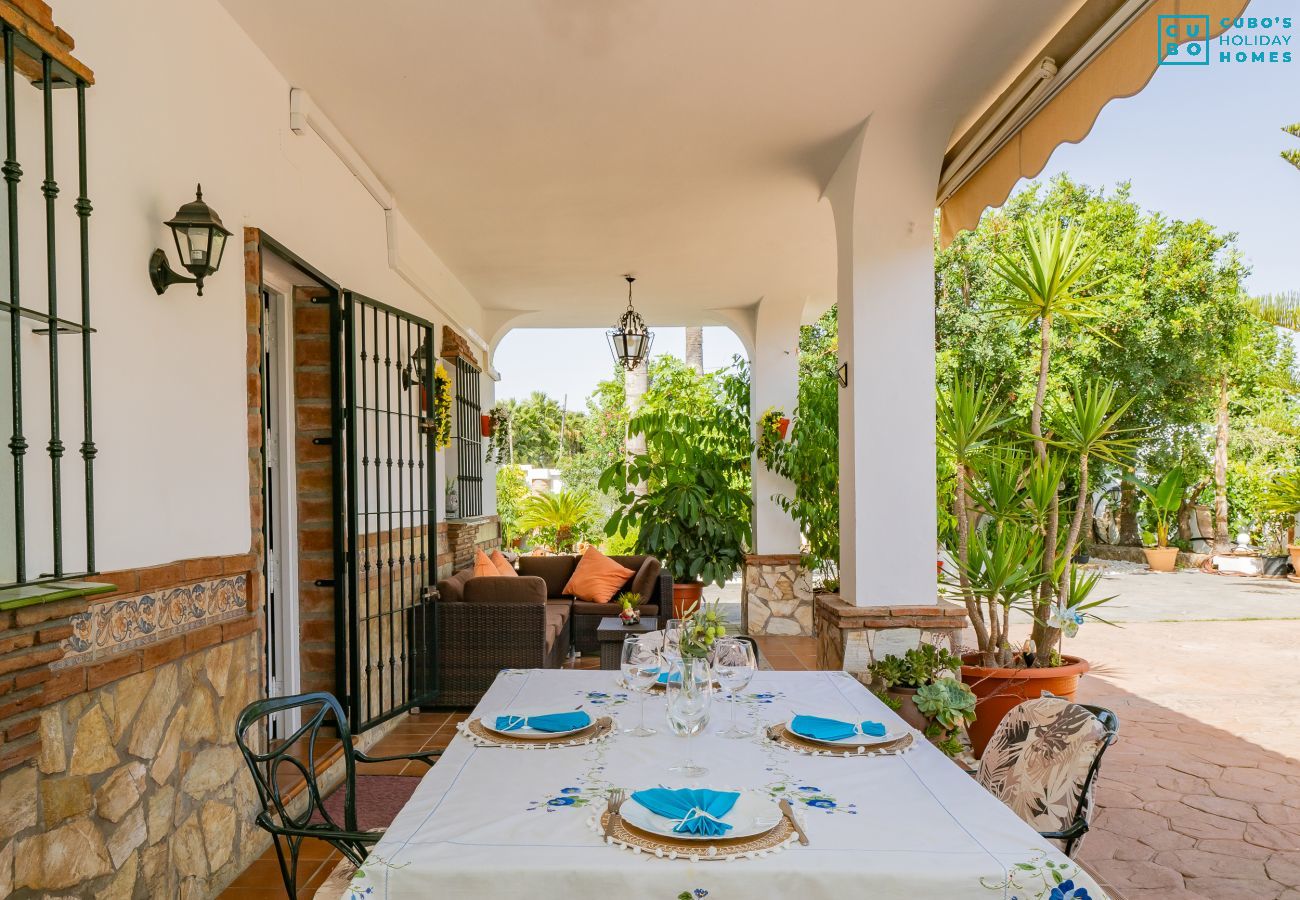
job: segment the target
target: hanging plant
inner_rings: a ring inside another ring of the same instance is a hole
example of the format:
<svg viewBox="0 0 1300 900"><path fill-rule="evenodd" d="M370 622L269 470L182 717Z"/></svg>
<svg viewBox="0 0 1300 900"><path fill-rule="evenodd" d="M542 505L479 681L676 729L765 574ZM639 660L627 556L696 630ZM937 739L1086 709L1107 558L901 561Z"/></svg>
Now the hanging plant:
<svg viewBox="0 0 1300 900"><path fill-rule="evenodd" d="M433 400L430 420L428 426L433 433L435 450L443 450L451 445L451 414L452 398L450 376L440 361L435 364L433 383Z"/></svg>
<svg viewBox="0 0 1300 900"><path fill-rule="evenodd" d="M485 430L485 462L500 464L508 461L509 447L509 409L502 404L497 404L490 409L488 415L483 417L486 423Z"/></svg>
<svg viewBox="0 0 1300 900"><path fill-rule="evenodd" d="M773 469L778 446L785 438L790 422L781 409L770 407L760 418L758 429L757 455L767 468Z"/></svg>

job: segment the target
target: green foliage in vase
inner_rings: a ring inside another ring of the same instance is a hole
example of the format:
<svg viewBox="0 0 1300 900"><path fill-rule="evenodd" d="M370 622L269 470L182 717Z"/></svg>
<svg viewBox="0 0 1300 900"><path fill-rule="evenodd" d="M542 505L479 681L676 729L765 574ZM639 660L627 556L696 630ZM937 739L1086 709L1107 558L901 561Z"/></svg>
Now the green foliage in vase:
<svg viewBox="0 0 1300 900"><path fill-rule="evenodd" d="M658 556L676 583L702 581L720 586L742 567L751 541L752 504L749 468L754 445L750 435L748 366L739 358L729 369L701 376L673 357L660 357L652 366L650 387L636 416L629 422L629 430L645 436L646 452L616 461L600 476L599 489L614 493L617 505L606 526L606 535L625 534L636 527L638 552Z"/></svg>
<svg viewBox="0 0 1300 900"><path fill-rule="evenodd" d="M722 617L717 608L717 600L710 604L696 603L685 612L681 626L679 648L681 656L685 658L706 659L710 650L717 639L726 636L726 628Z"/></svg>

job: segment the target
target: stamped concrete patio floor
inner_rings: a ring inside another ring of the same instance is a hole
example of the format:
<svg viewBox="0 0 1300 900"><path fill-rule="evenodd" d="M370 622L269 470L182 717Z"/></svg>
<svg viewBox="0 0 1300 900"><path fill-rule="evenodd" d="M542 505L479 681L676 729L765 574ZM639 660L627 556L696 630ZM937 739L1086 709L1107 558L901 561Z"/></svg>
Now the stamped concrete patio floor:
<svg viewBox="0 0 1300 900"><path fill-rule="evenodd" d="M1132 622L1117 628L1088 624L1066 650L1094 661L1094 671L1082 680L1080 700L1113 708L1121 720L1120 739L1105 755L1097 790L1098 814L1077 855L1080 862L1126 900L1276 900L1300 900L1300 715L1300 620ZM1225 600L1250 584L1206 575L1208 584L1222 583ZM1296 609L1300 613L1300 589L1296 589Z"/></svg>

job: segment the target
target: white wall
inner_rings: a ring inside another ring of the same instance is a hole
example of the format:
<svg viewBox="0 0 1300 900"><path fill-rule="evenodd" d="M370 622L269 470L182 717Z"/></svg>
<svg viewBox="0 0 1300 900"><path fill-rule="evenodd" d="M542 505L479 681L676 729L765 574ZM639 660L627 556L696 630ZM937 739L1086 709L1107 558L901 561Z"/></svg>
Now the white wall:
<svg viewBox="0 0 1300 900"><path fill-rule="evenodd" d="M134 0L128 7L99 0L61 0L54 15L77 41L77 55L96 72L97 84L87 92L93 289L95 420L99 569L145 566L200 555L244 552L249 546L243 225L259 227L341 284L431 319L440 327L444 320L409 284L388 268L384 213L318 137L294 135L288 128L289 84L214 0ZM205 197L233 232L223 264L199 299L191 286L174 286L162 297L154 295L145 270L150 251L161 245L179 268L164 220L193 195L194 182L202 181ZM445 306L474 329L482 322L478 306L435 255L406 233L402 253ZM59 165L64 315L74 312L76 295L75 161L65 120ZM43 219L34 201L23 209L24 242L41 263L25 262L24 283L43 289ZM22 88L26 128L39 130L38 93ZM25 182L40 181L40 156L24 155ZM78 481L80 458L72 454L65 460L65 481ZM79 429L66 443L80 443Z"/></svg>

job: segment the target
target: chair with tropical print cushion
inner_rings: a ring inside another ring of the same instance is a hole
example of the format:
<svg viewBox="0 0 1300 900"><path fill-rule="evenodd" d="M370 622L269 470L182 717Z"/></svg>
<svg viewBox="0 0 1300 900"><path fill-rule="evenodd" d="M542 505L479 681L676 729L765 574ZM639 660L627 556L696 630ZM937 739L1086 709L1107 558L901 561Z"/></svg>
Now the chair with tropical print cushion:
<svg viewBox="0 0 1300 900"><path fill-rule="evenodd" d="M1045 838L1060 842L1067 856L1071 855L1088 829L1092 811L1092 789L1104 750L1115 740L1119 726L1117 716L1106 708L1076 704L1058 697L1048 695L1016 705L1000 723L980 761L977 780Z"/></svg>

